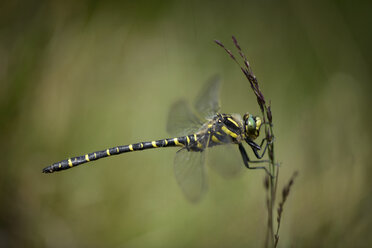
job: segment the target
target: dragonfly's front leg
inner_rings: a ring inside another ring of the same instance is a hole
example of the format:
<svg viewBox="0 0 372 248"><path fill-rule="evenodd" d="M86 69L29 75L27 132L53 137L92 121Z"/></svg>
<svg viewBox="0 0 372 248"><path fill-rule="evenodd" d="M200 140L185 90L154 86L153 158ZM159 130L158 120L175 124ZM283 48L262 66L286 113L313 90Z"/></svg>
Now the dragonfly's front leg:
<svg viewBox="0 0 372 248"><path fill-rule="evenodd" d="M266 140L266 144L264 149L261 155L259 154L257 149L252 147L252 149L256 157L256 158L260 159L265 155L269 142L267 142L267 138L264 138L261 143L260 145L261 149L263 144Z"/></svg>
<svg viewBox="0 0 372 248"><path fill-rule="evenodd" d="M246 138L246 142L250 145L256 157L256 158L260 159L265 155L268 145L272 143L272 140L271 142L267 142L267 138L265 138L262 140L260 145L257 144L249 139ZM266 144L264 149L261 155L257 152L260 150L261 150L262 146L263 145L266 140Z"/></svg>

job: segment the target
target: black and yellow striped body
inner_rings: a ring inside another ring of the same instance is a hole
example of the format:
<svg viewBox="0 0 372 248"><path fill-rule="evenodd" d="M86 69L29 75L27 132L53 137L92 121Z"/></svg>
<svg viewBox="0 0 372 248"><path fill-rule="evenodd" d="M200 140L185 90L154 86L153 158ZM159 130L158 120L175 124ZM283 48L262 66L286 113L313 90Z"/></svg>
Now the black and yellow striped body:
<svg viewBox="0 0 372 248"><path fill-rule="evenodd" d="M196 136L192 135L177 138L165 139L148 142L144 142L110 148L105 150L98 151L81 156L72 158L55 163L50 166L43 169L43 173L51 173L56 171L65 170L76 166L85 163L99 159L128 152L137 151L154 148L166 147L185 146L188 142L194 141Z"/></svg>
<svg viewBox="0 0 372 248"><path fill-rule="evenodd" d="M240 143L244 138L244 130L241 117L227 114L216 114L213 119L203 125L197 133L176 138L163 139L149 142L142 142L123 146L119 146L100 151L98 151L81 156L71 158L53 164L43 169L43 173L51 173L56 171L65 170L76 166L82 164L103 158L128 152L137 151L154 148L169 147L183 147L192 152L202 152L205 148L228 143Z"/></svg>

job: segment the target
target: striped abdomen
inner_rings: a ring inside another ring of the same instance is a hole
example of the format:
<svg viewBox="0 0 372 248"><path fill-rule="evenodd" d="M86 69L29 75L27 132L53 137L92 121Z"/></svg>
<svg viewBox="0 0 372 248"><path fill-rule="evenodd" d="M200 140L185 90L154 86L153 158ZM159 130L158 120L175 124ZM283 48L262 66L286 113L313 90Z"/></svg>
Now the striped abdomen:
<svg viewBox="0 0 372 248"><path fill-rule="evenodd" d="M148 142L144 142L127 145L123 146L119 146L100 151L98 151L81 156L72 158L55 163L43 169L43 173L51 173L56 171L65 170L76 166L85 163L110 156L128 152L142 150L146 149L163 147L188 146L191 142L195 142L197 139L197 134L192 134L194 135L182 136L184 137L165 139Z"/></svg>

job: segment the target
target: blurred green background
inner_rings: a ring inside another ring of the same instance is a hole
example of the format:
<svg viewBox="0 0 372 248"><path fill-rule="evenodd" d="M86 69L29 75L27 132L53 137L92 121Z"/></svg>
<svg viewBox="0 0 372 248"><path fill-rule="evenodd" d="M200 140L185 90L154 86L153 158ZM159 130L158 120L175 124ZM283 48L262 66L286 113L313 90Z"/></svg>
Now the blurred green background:
<svg viewBox="0 0 372 248"><path fill-rule="evenodd" d="M172 164L176 149L158 149L116 156L60 173L46 175L41 173L43 167L66 158L114 146L169 137L165 130L168 111L173 102L183 97L192 100L205 81L217 73L223 80L221 96L223 113L260 113L255 98L241 71L213 40L218 39L232 49L231 35L235 34L249 59L267 99L271 99L275 126L277 159L281 164L279 190L295 170L300 171L284 208L279 247L372 247L372 201L371 160L367 158L371 151L371 72L372 63L371 2L356 2L340 0L316 1L122 1L3 1L0 5L0 126L1 137L0 198L0 247L257 247L263 245L266 231L266 199L262 172L245 170L236 179L226 180L208 167L209 192L199 204L190 204L183 196L174 178Z"/></svg>

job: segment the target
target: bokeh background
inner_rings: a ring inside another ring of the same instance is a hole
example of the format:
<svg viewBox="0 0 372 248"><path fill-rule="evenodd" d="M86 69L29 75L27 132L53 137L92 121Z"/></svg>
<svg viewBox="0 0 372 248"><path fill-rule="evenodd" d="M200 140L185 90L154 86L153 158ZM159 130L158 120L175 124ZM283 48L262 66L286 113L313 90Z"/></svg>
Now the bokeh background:
<svg viewBox="0 0 372 248"><path fill-rule="evenodd" d="M372 243L372 205L371 132L371 69L372 63L371 2L335 0L317 1L171 1L87 1L3 1L0 5L0 162L0 247L261 247L264 243L266 228L266 199L262 172L245 170L238 176L228 181L207 166L209 190L200 204L191 204L184 198L173 175L173 159L176 149L158 149L116 156L60 173L46 175L41 173L43 167L66 158L114 146L169 137L165 130L168 111L172 103L181 98L193 99L205 81L217 73L223 80L221 99L223 112L260 114L255 98L241 71L213 40L218 39L232 49L231 34L236 35L250 61L267 99L271 99L275 126L277 160L281 162L279 191L295 170L299 173L285 206L280 234L279 247L370 247Z"/></svg>

